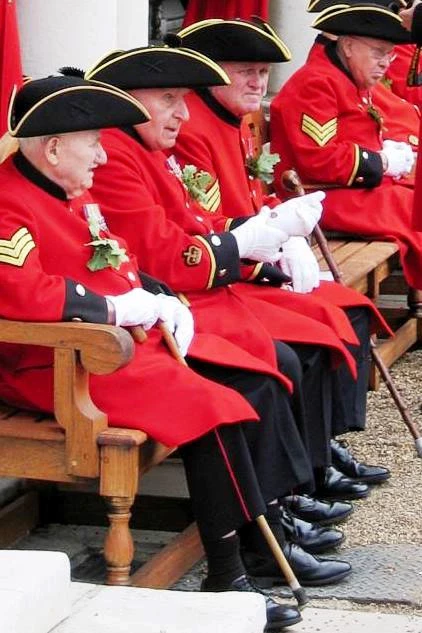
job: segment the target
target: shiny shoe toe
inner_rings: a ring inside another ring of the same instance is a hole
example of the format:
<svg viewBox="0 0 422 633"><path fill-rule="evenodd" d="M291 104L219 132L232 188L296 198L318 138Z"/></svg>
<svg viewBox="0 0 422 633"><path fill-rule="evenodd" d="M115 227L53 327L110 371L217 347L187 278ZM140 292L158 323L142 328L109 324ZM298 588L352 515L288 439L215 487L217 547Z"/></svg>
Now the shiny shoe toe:
<svg viewBox="0 0 422 633"><path fill-rule="evenodd" d="M341 544L344 540L344 534L339 530L318 526L295 517L285 509L281 507L281 520L287 540L298 545L311 554L317 554L334 548Z"/></svg>
<svg viewBox="0 0 422 633"><path fill-rule="evenodd" d="M293 496L284 497L281 501L282 506L289 510L289 512L298 518L311 523L316 523L322 526L336 524L346 519L353 511L353 506L351 503L338 501L332 502L328 502L312 498L306 495L291 495Z"/></svg>
<svg viewBox="0 0 422 633"><path fill-rule="evenodd" d="M368 485L359 481L351 479L347 477L333 466L329 466L326 470L324 482L318 485L314 493L317 498L328 499L346 499L350 500L366 498L369 494L369 489Z"/></svg>
<svg viewBox="0 0 422 633"><path fill-rule="evenodd" d="M251 579L244 575L228 583L218 583L214 582L208 578L205 578L201 586L201 591L207 591L216 592L229 591L252 592L264 595L266 604L266 611L267 623L264 629L264 633L277 633L281 629L295 624L301 621L302 618L297 608L291 606L279 604L272 597L268 595L259 587L254 584Z"/></svg>
<svg viewBox="0 0 422 633"><path fill-rule="evenodd" d="M345 561L315 557L293 543L288 543L283 546L284 553L300 584L304 586L319 586L338 583L351 573L351 565ZM280 584L287 584L275 559L269 555L262 555L246 552L244 556L244 562L248 573L261 585L265 587Z"/></svg>
<svg viewBox="0 0 422 633"><path fill-rule="evenodd" d="M386 468L382 466L376 466L364 464L357 461L350 452L347 443L343 441L331 440L331 452L333 465L346 476L352 479L357 479L362 482L369 484L377 484L383 482L388 479L391 475L390 471Z"/></svg>

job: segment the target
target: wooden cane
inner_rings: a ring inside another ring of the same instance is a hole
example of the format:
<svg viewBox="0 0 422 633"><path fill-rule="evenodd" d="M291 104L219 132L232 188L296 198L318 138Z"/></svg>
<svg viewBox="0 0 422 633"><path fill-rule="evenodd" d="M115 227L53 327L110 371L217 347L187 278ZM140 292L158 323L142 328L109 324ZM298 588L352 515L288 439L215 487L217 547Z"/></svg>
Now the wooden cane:
<svg viewBox="0 0 422 633"><path fill-rule="evenodd" d="M298 608L302 610L309 601L307 595L303 587L299 583L290 565L285 556L279 543L275 537L264 515L260 515L255 519L264 537L288 584L297 602Z"/></svg>
<svg viewBox="0 0 422 633"><path fill-rule="evenodd" d="M371 338L370 342L371 348L371 356L397 407L405 424L409 430L415 441L415 446L418 456L422 459L422 435L420 430L411 417L408 408L394 383L391 375L387 367L379 354L373 339ZM337 264L329 248L328 243L319 225L316 225L313 233L316 241L335 281L345 286L345 284ZM297 173L293 168L282 173L282 182L283 186L287 191L294 192L299 196L303 196L305 193Z"/></svg>

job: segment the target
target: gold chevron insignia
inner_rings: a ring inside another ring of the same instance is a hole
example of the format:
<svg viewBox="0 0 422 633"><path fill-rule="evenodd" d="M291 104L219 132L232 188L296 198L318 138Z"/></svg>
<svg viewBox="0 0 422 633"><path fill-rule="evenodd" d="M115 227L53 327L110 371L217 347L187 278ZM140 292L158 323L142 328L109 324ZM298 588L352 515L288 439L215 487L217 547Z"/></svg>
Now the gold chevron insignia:
<svg viewBox="0 0 422 633"><path fill-rule="evenodd" d="M221 201L221 197L219 183L218 179L216 179L212 186L206 191L199 201L201 206L209 213L215 213L220 205Z"/></svg>
<svg viewBox="0 0 422 633"><path fill-rule="evenodd" d="M311 138L315 143L321 147L324 147L337 133L337 117L334 118L328 121L324 124L321 124L307 114L303 114L302 121L301 130Z"/></svg>
<svg viewBox="0 0 422 633"><path fill-rule="evenodd" d="M31 234L26 227L19 228L10 239L0 239L0 263L10 264L15 266L22 267L28 255L33 248L35 248L35 243Z"/></svg>

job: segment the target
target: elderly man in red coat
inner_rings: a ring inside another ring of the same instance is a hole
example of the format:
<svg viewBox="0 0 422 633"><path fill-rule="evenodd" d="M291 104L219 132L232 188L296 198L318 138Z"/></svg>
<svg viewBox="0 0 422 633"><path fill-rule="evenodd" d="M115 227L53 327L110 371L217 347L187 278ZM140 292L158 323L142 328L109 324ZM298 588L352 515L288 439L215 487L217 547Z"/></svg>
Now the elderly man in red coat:
<svg viewBox="0 0 422 633"><path fill-rule="evenodd" d="M413 200L413 177L411 173L415 158L411 143L396 141L390 138L372 98L372 88L382 77L392 58L394 44L407 38L398 15L384 7L368 4L326 10L314 23L315 28L340 36L337 41L326 47L324 59L310 60L292 76L274 100L271 109L272 148L281 154L280 170L295 165L305 185L325 188L327 194L322 221L323 227L398 242L405 275L410 287L422 290L422 238L411 229L411 212Z"/></svg>
<svg viewBox="0 0 422 633"><path fill-rule="evenodd" d="M193 506L208 559L208 576L203 587L218 590L256 591L245 575L236 531L263 512L279 531L279 512L276 500L285 490L285 472L280 463L289 458L285 441L287 428L295 459L293 476L298 484L311 478L307 457L296 428L289 396L290 381L277 370L272 340L248 330L249 348L230 337L194 335L191 312L155 280L147 280L152 292L143 288L135 257L128 252L125 242L109 231L100 209L88 192L96 169L107 161L97 128L116 125L131 126L147 121L149 115L132 97L110 86L73 77L52 77L27 83L13 99L9 124L11 134L19 138L20 150L0 167L0 257L1 317L37 321L80 320L128 327L142 325L149 332L145 344L135 344L135 355L128 365L109 376L91 376L90 386L92 398L115 426L139 428L169 446L179 445L186 472ZM53 357L50 349L4 345L0 346L0 396L11 403L43 411L53 411ZM277 631L302 619L298 611L266 597L267 613L266 631ZM184 76L197 83L221 82L221 74L193 52L181 67ZM177 363L163 343L160 329L153 327L159 319L167 323L192 368ZM334 561L337 580L351 572L349 564ZM251 526L251 538L257 534Z"/></svg>
<svg viewBox="0 0 422 633"><path fill-rule="evenodd" d="M201 203L216 230L221 226L234 228L261 211L265 202L273 207L279 203L276 197L264 195L262 181L271 177L271 171L259 166L266 155L258 156L255 140L241 117L249 112L258 110L267 85L270 62L281 62L291 58L286 46L269 25L258 21L249 22L237 20L207 20L184 29L177 34L182 43L210 56L221 64L230 77L231 85L195 91L186 97L191 117L183 125L177 139L175 151L183 163L192 164L210 174L212 183ZM299 309L312 316L317 306L326 305L338 312L334 305L349 308L347 314L359 336L361 348L351 347L357 358L359 376L355 383L346 372L338 372L333 390L334 408L334 421L333 434L341 434L347 430L364 428L367 381L368 316L364 307L373 308L368 300L354 291L329 282L323 282L320 287L309 292L320 283L318 265L305 239L296 235L283 244L282 269L292 275L294 293L273 288L265 293L261 287L243 284L241 290L245 298L250 301L260 297L289 309ZM347 468L346 474L364 476L366 466L357 462L339 443L332 440L332 451L336 466L341 470Z"/></svg>

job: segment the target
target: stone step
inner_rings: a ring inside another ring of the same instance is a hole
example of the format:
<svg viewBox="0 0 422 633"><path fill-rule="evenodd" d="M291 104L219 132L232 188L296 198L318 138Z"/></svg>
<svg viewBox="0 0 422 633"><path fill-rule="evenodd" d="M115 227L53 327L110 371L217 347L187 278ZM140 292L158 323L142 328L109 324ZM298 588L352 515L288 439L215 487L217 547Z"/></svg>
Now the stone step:
<svg viewBox="0 0 422 633"><path fill-rule="evenodd" d="M70 614L71 605L70 594L70 565L67 555L59 552L31 551L0 550L0 631L6 633L47 633Z"/></svg>
<svg viewBox="0 0 422 633"><path fill-rule="evenodd" d="M145 589L130 587L110 587L81 583L72 583L72 615L66 620L53 629L52 633L127 633L131 631L146 633L216 633L217 631L235 633L262 633L266 621L264 599L261 595L232 592L220 593L199 593Z"/></svg>

